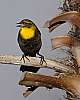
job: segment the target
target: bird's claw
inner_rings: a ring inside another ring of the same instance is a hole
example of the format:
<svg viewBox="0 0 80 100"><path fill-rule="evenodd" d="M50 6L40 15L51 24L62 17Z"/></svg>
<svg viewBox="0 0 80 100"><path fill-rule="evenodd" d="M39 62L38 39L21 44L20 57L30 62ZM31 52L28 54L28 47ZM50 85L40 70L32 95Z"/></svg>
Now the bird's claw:
<svg viewBox="0 0 80 100"><path fill-rule="evenodd" d="M20 61L23 60L25 64L25 59L23 58L26 58L30 63L30 61L27 56L26 56L23 54L20 60Z"/></svg>
<svg viewBox="0 0 80 100"><path fill-rule="evenodd" d="M41 58L40 63L40 65L42 65L44 61L47 67L47 64L44 58L44 56L40 56L42 57L38 57Z"/></svg>

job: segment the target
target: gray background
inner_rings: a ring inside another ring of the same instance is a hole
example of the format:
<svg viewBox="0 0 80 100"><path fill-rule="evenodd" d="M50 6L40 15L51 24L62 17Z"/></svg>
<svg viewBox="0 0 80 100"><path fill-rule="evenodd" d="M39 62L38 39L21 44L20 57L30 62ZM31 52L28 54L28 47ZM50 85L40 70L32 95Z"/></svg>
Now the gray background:
<svg viewBox="0 0 80 100"><path fill-rule="evenodd" d="M34 21L41 31L42 33L42 37L43 45L40 52L47 58L48 58L52 59L56 57L55 51L52 51L50 41L50 37L54 37L52 36L57 35L60 33L66 33L67 29L65 29L66 25L67 24L61 26L54 31L54 35L53 32L50 34L48 34L48 30L47 29L43 29L42 26L46 20L51 18L51 17L56 15L58 11L57 9L59 5L59 4L58 0L0 0L0 54L6 54L17 55L21 55L22 53L18 46L17 42L17 38L18 30L16 27L16 22L24 18L28 18ZM19 68L18 66L8 65L4 65L0 64L0 100L36 100L60 100L61 97L61 100L65 100L63 96L66 93L63 93L63 91L56 89L51 90L49 91L45 88L40 87L29 96L30 97L24 98L22 95L23 90L24 92L24 87L18 85L18 81L19 81L21 76L21 72L19 72ZM47 74L45 73L50 74L54 72L52 70L48 70L40 69L39 73ZM58 51L56 52L60 55L58 56L62 56L62 53L58 53Z"/></svg>

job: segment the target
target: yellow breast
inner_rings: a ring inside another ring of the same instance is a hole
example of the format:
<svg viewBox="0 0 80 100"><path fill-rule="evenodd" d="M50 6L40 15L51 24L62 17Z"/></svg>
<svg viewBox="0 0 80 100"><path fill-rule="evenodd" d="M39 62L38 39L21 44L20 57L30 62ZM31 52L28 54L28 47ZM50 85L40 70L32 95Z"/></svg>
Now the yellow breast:
<svg viewBox="0 0 80 100"><path fill-rule="evenodd" d="M25 27L21 28L20 34L22 38L26 40L31 38L34 37L35 33L35 28L30 28Z"/></svg>

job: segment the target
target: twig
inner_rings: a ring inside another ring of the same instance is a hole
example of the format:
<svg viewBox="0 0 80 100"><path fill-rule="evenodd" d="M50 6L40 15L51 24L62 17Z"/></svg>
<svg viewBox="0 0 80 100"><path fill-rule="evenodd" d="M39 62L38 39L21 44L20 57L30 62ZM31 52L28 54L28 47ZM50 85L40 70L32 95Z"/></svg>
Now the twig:
<svg viewBox="0 0 80 100"><path fill-rule="evenodd" d="M79 98L80 100L80 75L67 75L69 76L65 75L53 76L47 76L38 74L30 73L25 73L23 80L20 81L19 84L22 85L29 87L30 86L44 86L48 88L56 87L62 89L66 90L68 92L72 95L73 98ZM27 94L27 91L26 92Z"/></svg>
<svg viewBox="0 0 80 100"><path fill-rule="evenodd" d="M43 65L40 65L40 58L34 57L27 57L30 59L30 63L29 60L28 61L25 57L25 64L23 60L20 61L21 56L9 55L0 55L0 63L2 64L6 64L19 65L25 65L26 67L29 66L33 66L42 68L46 68L55 69L57 71L59 71L67 73L75 73L75 70L69 66L67 66L58 62L59 61L45 59L47 63L47 66L45 62L44 61Z"/></svg>
<svg viewBox="0 0 80 100"><path fill-rule="evenodd" d="M50 20L45 22L44 26L42 27L46 28L44 27L49 28L49 32L51 32L57 27L62 24L66 22L73 23L71 24L75 25L80 28L80 13L76 11L69 11L71 12L67 12L57 15L59 16L54 17Z"/></svg>

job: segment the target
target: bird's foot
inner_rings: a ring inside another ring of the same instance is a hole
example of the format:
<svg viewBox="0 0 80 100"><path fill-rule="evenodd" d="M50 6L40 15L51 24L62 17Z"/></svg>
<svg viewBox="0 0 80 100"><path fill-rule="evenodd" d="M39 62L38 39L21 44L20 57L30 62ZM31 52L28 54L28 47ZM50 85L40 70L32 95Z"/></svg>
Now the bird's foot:
<svg viewBox="0 0 80 100"><path fill-rule="evenodd" d="M44 56L39 57L41 58L40 62L41 66L43 63L44 61L47 66L46 60L45 62Z"/></svg>
<svg viewBox="0 0 80 100"><path fill-rule="evenodd" d="M44 58L44 56L38 53L38 54L40 57L38 58L41 58L40 63L40 65L42 65L44 61L47 67L47 64Z"/></svg>
<svg viewBox="0 0 80 100"><path fill-rule="evenodd" d="M23 58L25 58L30 62L29 58L23 54L20 60L20 61L23 60L25 64L25 59Z"/></svg>

